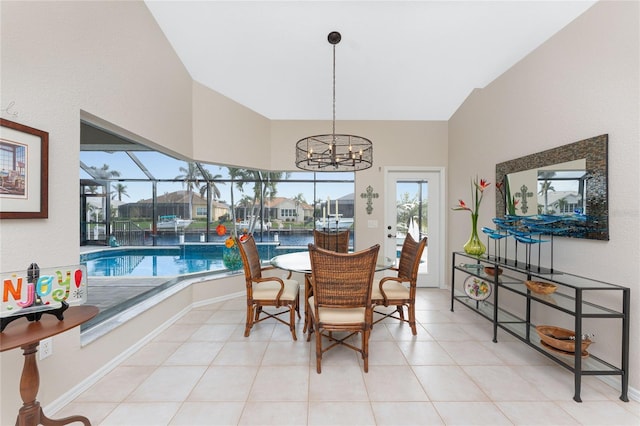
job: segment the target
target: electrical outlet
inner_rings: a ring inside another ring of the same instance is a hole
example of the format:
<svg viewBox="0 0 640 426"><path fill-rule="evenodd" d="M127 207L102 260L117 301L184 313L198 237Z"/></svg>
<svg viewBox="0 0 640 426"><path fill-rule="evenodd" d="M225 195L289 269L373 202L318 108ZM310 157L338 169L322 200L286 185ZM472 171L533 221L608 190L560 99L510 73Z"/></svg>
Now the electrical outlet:
<svg viewBox="0 0 640 426"><path fill-rule="evenodd" d="M39 348L39 359L42 360L52 355L53 351L53 342L51 337L50 337L40 341Z"/></svg>

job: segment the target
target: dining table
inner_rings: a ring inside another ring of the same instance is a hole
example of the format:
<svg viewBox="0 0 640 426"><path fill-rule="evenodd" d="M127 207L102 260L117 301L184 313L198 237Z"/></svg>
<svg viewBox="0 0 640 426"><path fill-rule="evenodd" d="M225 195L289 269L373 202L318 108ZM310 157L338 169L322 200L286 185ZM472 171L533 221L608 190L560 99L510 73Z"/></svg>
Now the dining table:
<svg viewBox="0 0 640 426"><path fill-rule="evenodd" d="M312 271L309 251L306 250L278 255L270 259L270 264L276 268L292 272L300 273L304 274L304 300L304 311L305 315L303 333L306 333L309 327L309 311L308 298L312 295L311 276ZM382 271L393 267L396 263L396 259L382 256L379 256L376 265L376 272Z"/></svg>

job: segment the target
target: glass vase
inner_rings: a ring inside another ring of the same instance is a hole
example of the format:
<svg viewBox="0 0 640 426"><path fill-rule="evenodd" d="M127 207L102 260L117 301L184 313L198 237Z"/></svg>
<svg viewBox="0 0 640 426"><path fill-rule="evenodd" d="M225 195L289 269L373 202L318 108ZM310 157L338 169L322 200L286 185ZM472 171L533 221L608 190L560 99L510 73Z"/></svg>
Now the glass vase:
<svg viewBox="0 0 640 426"><path fill-rule="evenodd" d="M223 254L222 258L224 266L231 271L237 271L243 267L243 262L237 246L229 248L225 247L223 249Z"/></svg>
<svg viewBox="0 0 640 426"><path fill-rule="evenodd" d="M478 234L477 223L478 219L478 215L471 214L472 222L472 226L471 235L468 241L464 244L463 248L465 253L476 256L479 256L485 253L486 249L485 245L482 242Z"/></svg>

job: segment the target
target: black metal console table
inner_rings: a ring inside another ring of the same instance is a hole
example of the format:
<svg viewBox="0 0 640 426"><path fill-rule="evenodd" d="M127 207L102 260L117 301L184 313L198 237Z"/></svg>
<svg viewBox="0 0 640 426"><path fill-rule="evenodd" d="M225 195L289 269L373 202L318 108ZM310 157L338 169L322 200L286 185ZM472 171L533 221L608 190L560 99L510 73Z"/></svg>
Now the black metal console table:
<svg viewBox="0 0 640 426"><path fill-rule="evenodd" d="M475 256L460 252L453 252L452 259L451 310L453 312L455 300L492 322L493 326L493 341L497 343L497 334L498 328L502 329L574 373L575 401L580 402L581 379L583 375L621 375L621 400L628 403L629 339L629 326L630 292L629 288L558 271L539 272L514 266L513 262L500 263L485 256ZM536 325L532 319L532 304L540 304L573 317L576 348L581 348L583 331L583 318L608 318L620 320L621 346L621 360L614 362L606 361L593 355L583 358L581 351L576 351L572 356L560 355L544 346L535 330ZM464 285L465 279L460 281L459 276L479 278L478 282L490 286L486 299L482 301L478 293L465 292ZM526 280L542 281L557 284L558 291L548 296L531 292L525 285ZM524 312L513 312L505 308L501 301L504 291L524 298L525 305ZM619 307L613 308L594 303L595 292L610 292L614 299L619 300ZM484 267L503 268L503 274L491 276L485 273Z"/></svg>

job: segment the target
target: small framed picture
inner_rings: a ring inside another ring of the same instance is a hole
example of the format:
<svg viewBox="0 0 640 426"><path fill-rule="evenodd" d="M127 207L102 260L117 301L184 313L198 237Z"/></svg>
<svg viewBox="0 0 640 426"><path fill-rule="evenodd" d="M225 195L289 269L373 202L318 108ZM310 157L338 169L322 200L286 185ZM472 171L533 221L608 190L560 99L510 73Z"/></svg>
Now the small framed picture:
<svg viewBox="0 0 640 426"><path fill-rule="evenodd" d="M43 131L4 119L0 119L0 219L15 219L48 218L48 132Z"/></svg>

